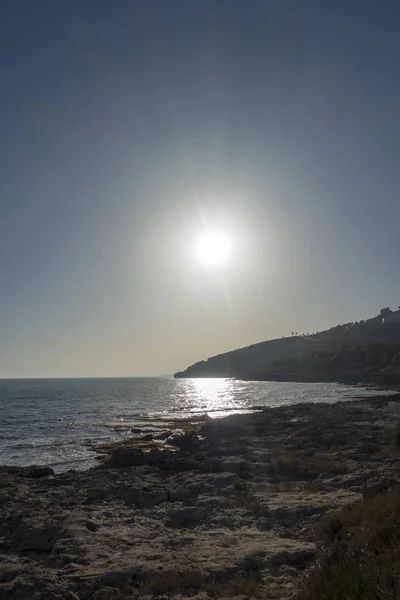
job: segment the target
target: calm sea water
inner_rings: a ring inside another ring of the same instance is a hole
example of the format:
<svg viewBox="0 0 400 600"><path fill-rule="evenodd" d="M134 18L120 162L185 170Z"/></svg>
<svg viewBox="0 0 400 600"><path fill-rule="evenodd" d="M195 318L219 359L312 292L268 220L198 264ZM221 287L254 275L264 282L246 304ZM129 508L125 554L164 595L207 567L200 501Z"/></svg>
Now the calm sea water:
<svg viewBox="0 0 400 600"><path fill-rule="evenodd" d="M246 412L254 405L273 406L304 402L333 402L355 394L373 394L375 391L334 384L312 384L238 381L227 379L205 379L139 378L116 379L0 380L0 464L19 465L50 465L57 471L86 468L95 464L94 455L89 444L125 438L129 436L132 426L145 416L176 417L205 414L215 418L234 412Z"/></svg>

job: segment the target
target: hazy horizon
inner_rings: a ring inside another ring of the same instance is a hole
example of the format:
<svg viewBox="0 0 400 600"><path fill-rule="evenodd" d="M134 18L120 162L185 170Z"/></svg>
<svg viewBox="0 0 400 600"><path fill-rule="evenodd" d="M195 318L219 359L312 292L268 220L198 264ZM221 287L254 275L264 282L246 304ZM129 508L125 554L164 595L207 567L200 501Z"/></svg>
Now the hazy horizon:
<svg viewBox="0 0 400 600"><path fill-rule="evenodd" d="M0 25L0 61L3 77L0 148L2 163L0 193L0 378L155 376L172 373L207 357L269 339L322 329L376 315L382 307L400 305L398 221L400 216L399 186L400 122L400 6L394 2L305 0L301 5L293 0L206 0L157 2L92 0L63 3L6 0ZM196 239L206 230L223 232L230 245L219 257L206 248L199 257Z"/></svg>

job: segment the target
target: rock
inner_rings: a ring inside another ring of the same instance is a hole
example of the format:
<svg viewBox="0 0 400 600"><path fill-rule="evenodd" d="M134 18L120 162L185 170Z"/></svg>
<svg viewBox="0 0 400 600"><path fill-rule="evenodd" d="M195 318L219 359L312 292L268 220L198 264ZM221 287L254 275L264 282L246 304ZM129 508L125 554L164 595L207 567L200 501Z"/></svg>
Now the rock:
<svg viewBox="0 0 400 600"><path fill-rule="evenodd" d="M153 438L155 440L164 440L170 437L172 432L170 431L172 430L166 430L154 435Z"/></svg>
<svg viewBox="0 0 400 600"><path fill-rule="evenodd" d="M100 523L97 522L92 520L89 520L85 522L87 529L90 531L96 531L101 527Z"/></svg>
<svg viewBox="0 0 400 600"><path fill-rule="evenodd" d="M389 489L395 484L395 480L391 479L392 480L380 480L370 483L362 488L362 494L364 498L370 498L374 496L378 493L382 492Z"/></svg>
<svg viewBox="0 0 400 600"><path fill-rule="evenodd" d="M360 499L360 495L347 490L338 490L323 491L317 493L305 490L297 490L272 493L255 494L254 499L257 503L261 518L265 513L271 518L284 524L292 524L298 522L300 518L311 518L315 515L320 516L330 510L336 510L356 504Z"/></svg>
<svg viewBox="0 0 400 600"><path fill-rule="evenodd" d="M30 467L26 473L26 477L31 478L40 478L49 476L54 475L54 471L52 468L48 467Z"/></svg>
<svg viewBox="0 0 400 600"><path fill-rule="evenodd" d="M205 580L229 584L232 578L254 573L260 578L261 592L278 600L294 596L299 576L310 566L315 554L315 545L308 541L324 513L350 506L366 498L395 485L398 480L398 461L395 456L387 458L392 438L393 415L368 400L329 405L307 404L268 409L256 415L233 415L222 420L214 419L202 428L202 438L192 447L193 437L175 433L180 449L142 451L121 443L110 452L103 465L86 471L55 475L41 468L0 467L0 600L76 600L81 599L112 600L132 589L132 598L139 598L139 584L155 576L156 598L194 598L208 600L203 584ZM295 470L295 477L276 468L273 477L268 474L275 457ZM185 571L195 574L193 588L180 587L180 576ZM370 438L386 449L381 460L368 444ZM229 586L219 594L233 600ZM154 435L172 435L172 431L150 432Z"/></svg>
<svg viewBox="0 0 400 600"><path fill-rule="evenodd" d="M234 475L220 474L193 474L189 480L185 477L180 476L170 479L170 485L168 493L169 500L172 502L184 502L196 498L202 494L214 496L218 496L222 491L232 487L235 481Z"/></svg>
<svg viewBox="0 0 400 600"><path fill-rule="evenodd" d="M17 577L20 572L22 567L19 563L12 562L11 564L7 564L3 566L2 567L0 575L0 582L3 583L11 581Z"/></svg>
<svg viewBox="0 0 400 600"><path fill-rule="evenodd" d="M194 595L196 596L191 596L181 595L181 594L173 596L172 600L210 600L210 598L206 593L202 592L199 594Z"/></svg>
<svg viewBox="0 0 400 600"><path fill-rule="evenodd" d="M125 448L117 448L113 450L111 456L102 463L99 468L108 469L119 469L131 466L141 466L146 464L146 459L145 454L141 451L137 449L131 448Z"/></svg>
<svg viewBox="0 0 400 600"><path fill-rule="evenodd" d="M105 586L108 590L112 589L113 590L117 589L126 588L129 584L132 578L132 573L130 569L124 570L118 570L104 573L99 579L99 583L101 586Z"/></svg>
<svg viewBox="0 0 400 600"><path fill-rule="evenodd" d="M292 548L286 550L278 551L274 556L270 558L271 564L276 565L293 565L305 563L310 561L314 557L315 553L315 547L310 545L307 547Z"/></svg>
<svg viewBox="0 0 400 600"><path fill-rule="evenodd" d="M148 465L156 467L162 471L176 471L174 472L196 470L200 467L198 463L189 453L181 451L157 450L153 450L147 454L146 460Z"/></svg>
<svg viewBox="0 0 400 600"><path fill-rule="evenodd" d="M343 475L337 476L331 479L326 480L331 486L339 488L348 488L356 486L360 486L367 480L371 477L371 470L366 470L368 471L354 473Z"/></svg>
<svg viewBox="0 0 400 600"><path fill-rule="evenodd" d="M58 537L60 537L61 533L60 527L55 523L52 524L48 523L34 523L27 521L29 522L23 522L17 530L15 536L15 540L18 545L18 552L24 552L31 551L38 552L50 552L52 549Z"/></svg>
<svg viewBox="0 0 400 600"><path fill-rule="evenodd" d="M151 507L167 501L168 499L167 491L164 489L157 489L149 491L143 489L131 488L125 495L125 501L127 505L133 504L138 506L145 507Z"/></svg>
<svg viewBox="0 0 400 600"><path fill-rule="evenodd" d="M28 478L33 479L37 479L49 476L54 474L54 470L47 466L37 466L21 467L5 466L0 468L0 480L4 475L8 475Z"/></svg>
<svg viewBox="0 0 400 600"><path fill-rule="evenodd" d="M91 595L91 599L94 600L113 600L119 596L120 596L120 590L114 588L108 587L107 588L103 588L96 591Z"/></svg>
<svg viewBox="0 0 400 600"><path fill-rule="evenodd" d="M201 522L209 515L209 511L205 508L184 508L172 511L169 516L165 524L168 527L190 527Z"/></svg>
<svg viewBox="0 0 400 600"><path fill-rule="evenodd" d="M245 460L237 460L233 461L220 461L220 470L223 471L235 473L249 473L252 469L252 464Z"/></svg>
<svg viewBox="0 0 400 600"><path fill-rule="evenodd" d="M154 506L168 499L167 491L159 474L147 466L121 469L122 473L119 477L115 478L113 472L118 474L120 471L106 470L101 470L98 472L105 475L98 481L96 477L94 482L88 489L86 501L92 504L98 502L112 502L117 501L125 503L126 506L149 507ZM91 519L92 527L98 523L98 520Z"/></svg>
<svg viewBox="0 0 400 600"><path fill-rule="evenodd" d="M298 570L294 567L287 564L283 564L279 569L279 574L282 575L282 574L291 577L297 577L298 575Z"/></svg>
<svg viewBox="0 0 400 600"><path fill-rule="evenodd" d="M215 457L210 457L212 458L207 458L202 462L201 466L201 470L206 473L219 473L221 470L222 459Z"/></svg>
<svg viewBox="0 0 400 600"><path fill-rule="evenodd" d="M179 436L172 436L170 439L170 443L184 451L192 452L199 448L199 443L198 438L193 435L183 435Z"/></svg>
<svg viewBox="0 0 400 600"><path fill-rule="evenodd" d="M227 597L225 596L220 598L220 600L254 600L254 599L253 595L252 597L245 595L234 595L236 596L231 596Z"/></svg>

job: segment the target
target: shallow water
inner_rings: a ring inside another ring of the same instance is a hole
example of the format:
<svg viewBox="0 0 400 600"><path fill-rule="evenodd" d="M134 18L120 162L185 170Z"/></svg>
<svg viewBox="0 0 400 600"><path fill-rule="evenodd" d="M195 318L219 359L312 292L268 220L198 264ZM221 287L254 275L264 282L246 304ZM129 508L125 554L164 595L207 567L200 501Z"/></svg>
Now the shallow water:
<svg viewBox="0 0 400 600"><path fill-rule="evenodd" d="M304 402L334 402L351 396L376 394L376 390L333 384L313 384L270 382L249 382L224 379L121 378L106 379L0 380L0 464L25 465L33 464L50 465L57 471L86 468L95 464L94 454L89 445L128 437L131 428L146 416L161 418L173 418L207 414L211 417L220 417L233 412L245 412L254 406L276 406Z"/></svg>

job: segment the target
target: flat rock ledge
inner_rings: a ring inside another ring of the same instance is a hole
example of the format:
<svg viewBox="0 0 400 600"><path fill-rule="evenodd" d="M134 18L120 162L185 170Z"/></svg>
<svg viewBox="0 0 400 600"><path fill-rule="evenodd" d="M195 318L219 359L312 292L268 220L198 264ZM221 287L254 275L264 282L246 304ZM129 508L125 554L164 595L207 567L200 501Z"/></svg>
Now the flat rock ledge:
<svg viewBox="0 0 400 600"><path fill-rule="evenodd" d="M399 484L400 455L393 444L393 429L400 416L399 397L377 397L329 404L306 404L260 410L254 413L201 422L183 432L156 433L139 436L142 445L129 441L104 448L99 466L84 472L70 471L57 475L48 467L0 467L0 600L85 600L195 598L202 600L213 598L294 598L298 584L316 559L315 528L322 515L356 503Z"/></svg>

